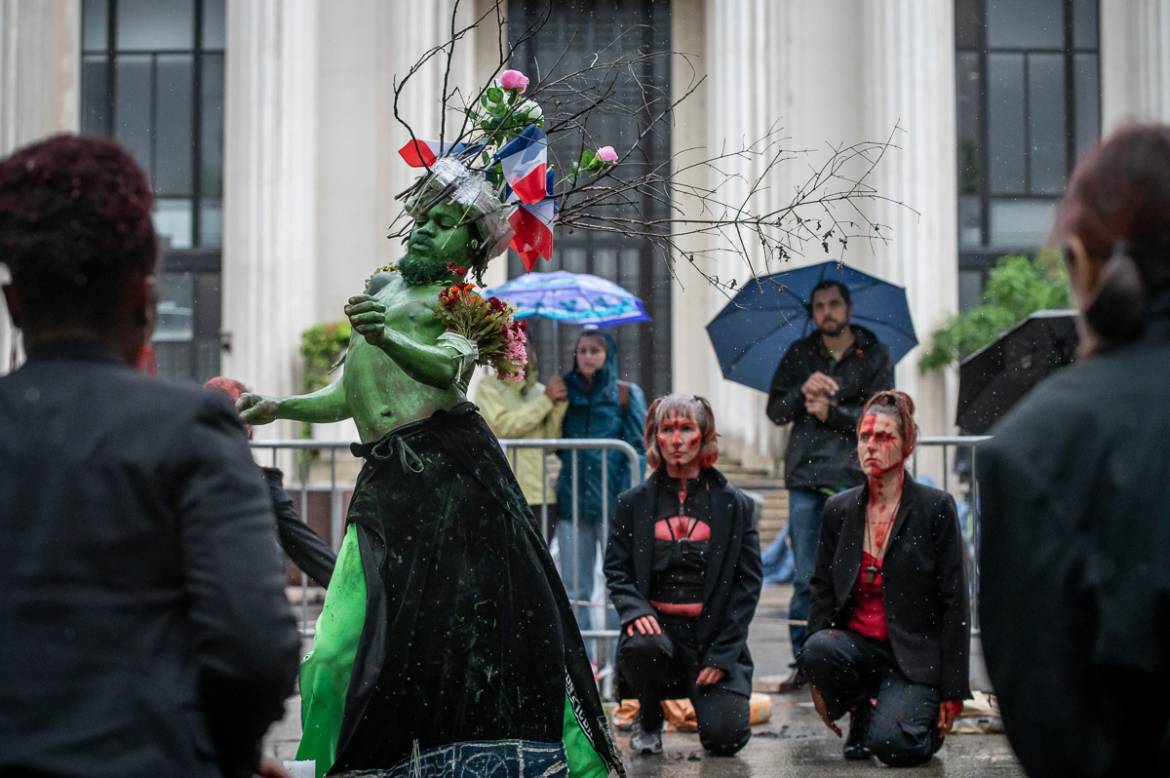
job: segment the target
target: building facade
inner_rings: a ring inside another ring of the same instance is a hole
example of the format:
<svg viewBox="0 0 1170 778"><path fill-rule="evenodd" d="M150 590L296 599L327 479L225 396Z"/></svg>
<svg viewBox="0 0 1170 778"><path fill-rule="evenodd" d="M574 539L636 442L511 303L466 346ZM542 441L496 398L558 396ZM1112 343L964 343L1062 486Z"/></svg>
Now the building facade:
<svg viewBox="0 0 1170 778"><path fill-rule="evenodd" d="M224 372L272 395L300 390L299 334L316 323L341 319L341 306L376 266L396 258L397 246L384 237L412 173L393 152L407 138L392 111L394 78L449 34L454 0L329 0L0 0L0 154L52 132L82 130L121 138L151 173L159 197L157 223L168 242L163 262L164 303L156 348L162 373L196 380ZM844 261L906 287L920 341L949 316L977 300L988 268L1002 254L1034 251L1045 239L1067 172L1099 135L1128 120L1170 120L1170 0L821 0L603 0L555 4L547 37L517 55L521 68L546 59L558 41L598 41L615 30L642 29L649 43L692 55L708 80L682 104L655 152L661 158L696 147L718 148L725 140L760 137L778 120L793 147L828 154L831 146L892 136L897 146L877 169L875 185L896 203L877 203L872 215L892 228L890 242L848 248ZM703 328L727 300L682 262L672 270L642 245L565 235L552 266L604 274L643 295L654 323L621 329L624 375L658 392L674 389L708 396L718 410L725 449L750 464L773 467L782 452L782 433L765 420L763 394L723 381ZM924 434L952 433L957 382L952 372L919 373L914 351L898 367L897 382L918 399ZM452 62L452 82L471 85L494 66L499 48L491 1L477 0L458 6L461 25L487 13L489 22L463 39ZM421 70L401 97L401 112L422 132L438 127L443 70L437 60ZM768 197L781 204L804 171L784 166L767 174ZM19 339L0 315L0 370L19 360ZM566 365L572 331L556 342L538 330L546 364ZM650 73L679 93L691 79L678 58L669 72ZM730 256L713 269L722 278L747 279L746 264ZM540 3L512 0L506 6L513 24L532 16ZM743 161L723 173L762 174L761 162ZM493 263L493 283L518 269L514 260ZM294 425L276 424L262 433L291 438ZM838 257L815 250L792 264ZM321 435L352 435L341 425Z"/></svg>

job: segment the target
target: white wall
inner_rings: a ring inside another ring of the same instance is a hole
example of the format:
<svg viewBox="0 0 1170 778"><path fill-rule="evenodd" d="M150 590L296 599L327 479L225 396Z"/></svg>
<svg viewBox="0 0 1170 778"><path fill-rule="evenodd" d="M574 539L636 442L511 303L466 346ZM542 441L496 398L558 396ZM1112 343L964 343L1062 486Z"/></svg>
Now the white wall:
<svg viewBox="0 0 1170 778"><path fill-rule="evenodd" d="M1170 121L1170 0L1101 0L1101 54L1102 128L1104 134L1128 121Z"/></svg>
<svg viewBox="0 0 1170 778"><path fill-rule="evenodd" d="M0 0L0 157L39 138L58 132L77 131L79 110L80 0ZM13 357L22 358L18 334L13 328L4 302L0 297L0 374L7 372ZM0 284L7 279L5 268L0 264Z"/></svg>

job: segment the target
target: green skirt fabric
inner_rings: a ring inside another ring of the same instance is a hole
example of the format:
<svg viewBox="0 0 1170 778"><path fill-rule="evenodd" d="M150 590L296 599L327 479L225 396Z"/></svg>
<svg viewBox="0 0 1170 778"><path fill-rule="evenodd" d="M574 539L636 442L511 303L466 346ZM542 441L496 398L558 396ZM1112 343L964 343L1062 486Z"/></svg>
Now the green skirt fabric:
<svg viewBox="0 0 1170 778"><path fill-rule="evenodd" d="M353 665L366 614L366 587L355 525L350 525L347 529L317 625L313 650L302 663L300 677L302 704L301 714L303 731L297 754L297 760L315 760L317 778L324 776L336 760L337 748Z"/></svg>

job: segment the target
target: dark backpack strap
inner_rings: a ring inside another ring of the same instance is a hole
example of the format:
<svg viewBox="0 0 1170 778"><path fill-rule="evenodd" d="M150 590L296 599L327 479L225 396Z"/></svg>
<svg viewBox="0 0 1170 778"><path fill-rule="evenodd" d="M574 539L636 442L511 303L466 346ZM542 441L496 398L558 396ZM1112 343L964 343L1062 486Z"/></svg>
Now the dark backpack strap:
<svg viewBox="0 0 1170 778"><path fill-rule="evenodd" d="M619 380L617 384L619 403L624 412L628 407L629 403L630 385L631 383Z"/></svg>

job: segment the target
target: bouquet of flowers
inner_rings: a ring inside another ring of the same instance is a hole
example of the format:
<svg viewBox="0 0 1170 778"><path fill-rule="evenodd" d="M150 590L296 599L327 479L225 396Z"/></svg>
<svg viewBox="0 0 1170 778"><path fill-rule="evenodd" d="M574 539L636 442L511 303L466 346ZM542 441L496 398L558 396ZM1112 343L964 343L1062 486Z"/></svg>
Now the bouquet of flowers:
<svg viewBox="0 0 1170 778"><path fill-rule="evenodd" d="M485 299L470 282L459 281L443 289L439 294L436 312L449 331L456 332L477 344L479 355L476 364L493 366L501 380L523 381L528 360L524 322L512 319L516 308L495 297Z"/></svg>

